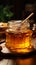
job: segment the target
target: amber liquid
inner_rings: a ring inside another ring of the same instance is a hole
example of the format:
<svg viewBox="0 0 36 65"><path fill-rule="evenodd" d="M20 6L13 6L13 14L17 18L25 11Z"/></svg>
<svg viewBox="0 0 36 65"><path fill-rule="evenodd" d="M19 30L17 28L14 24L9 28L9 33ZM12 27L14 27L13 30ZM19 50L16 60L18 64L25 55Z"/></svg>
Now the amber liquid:
<svg viewBox="0 0 36 65"><path fill-rule="evenodd" d="M25 52L30 52L28 51L32 48L31 41L31 33L33 32L30 31L26 33L19 33L21 32L18 33L6 32L6 47L10 49L9 50L20 53Z"/></svg>

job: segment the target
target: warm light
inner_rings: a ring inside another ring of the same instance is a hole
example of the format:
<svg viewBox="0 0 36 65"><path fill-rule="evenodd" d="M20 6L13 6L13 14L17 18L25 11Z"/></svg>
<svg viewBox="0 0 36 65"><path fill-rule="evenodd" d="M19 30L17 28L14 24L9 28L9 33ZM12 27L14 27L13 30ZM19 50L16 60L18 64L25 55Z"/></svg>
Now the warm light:
<svg viewBox="0 0 36 65"><path fill-rule="evenodd" d="M27 30L29 31L25 33L16 34L12 33L8 33L7 31L6 36L6 46L12 51L19 53L24 53L32 51L33 46L32 46L31 42L31 38L32 32L31 30Z"/></svg>
<svg viewBox="0 0 36 65"><path fill-rule="evenodd" d="M17 46L16 50L18 53L23 52L30 52L32 47L30 37L26 37L24 42L20 44L19 43L19 47L17 44L16 48Z"/></svg>

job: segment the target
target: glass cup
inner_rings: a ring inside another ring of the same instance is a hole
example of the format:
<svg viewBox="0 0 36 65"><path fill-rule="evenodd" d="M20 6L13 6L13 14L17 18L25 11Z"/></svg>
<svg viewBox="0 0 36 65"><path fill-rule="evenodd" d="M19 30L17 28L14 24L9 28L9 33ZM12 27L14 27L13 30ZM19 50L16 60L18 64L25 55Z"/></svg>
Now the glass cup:
<svg viewBox="0 0 36 65"><path fill-rule="evenodd" d="M33 46L32 46L31 42L32 30L30 30L30 25L28 21L24 22L21 26L21 22L23 21L19 20L17 21L10 22L12 21L8 22L8 29L6 31L6 46L11 52L20 53L24 53L32 51Z"/></svg>

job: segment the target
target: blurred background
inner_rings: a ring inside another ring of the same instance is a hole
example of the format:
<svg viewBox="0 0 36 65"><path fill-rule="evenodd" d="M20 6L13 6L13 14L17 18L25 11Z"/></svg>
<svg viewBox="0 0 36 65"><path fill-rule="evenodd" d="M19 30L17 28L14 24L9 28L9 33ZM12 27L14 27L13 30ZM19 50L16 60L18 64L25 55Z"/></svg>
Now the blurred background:
<svg viewBox="0 0 36 65"><path fill-rule="evenodd" d="M34 17L33 15L31 19L32 21L30 22L36 23L36 0L0 0L0 23L1 21L6 22L10 20L15 20L16 19L17 20L24 19L32 12L34 12Z"/></svg>

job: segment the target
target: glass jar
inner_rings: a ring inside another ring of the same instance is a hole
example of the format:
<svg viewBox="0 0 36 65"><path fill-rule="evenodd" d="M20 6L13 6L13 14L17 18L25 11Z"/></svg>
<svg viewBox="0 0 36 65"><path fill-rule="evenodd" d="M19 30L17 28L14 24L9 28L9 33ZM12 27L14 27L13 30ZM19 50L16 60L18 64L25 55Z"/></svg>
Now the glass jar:
<svg viewBox="0 0 36 65"><path fill-rule="evenodd" d="M28 21L25 21L21 26L21 22L23 21L19 20L18 21L8 22L8 29L6 31L6 46L11 52L20 53L24 53L32 51L33 46L32 46L31 42L32 30L30 30L30 25Z"/></svg>

